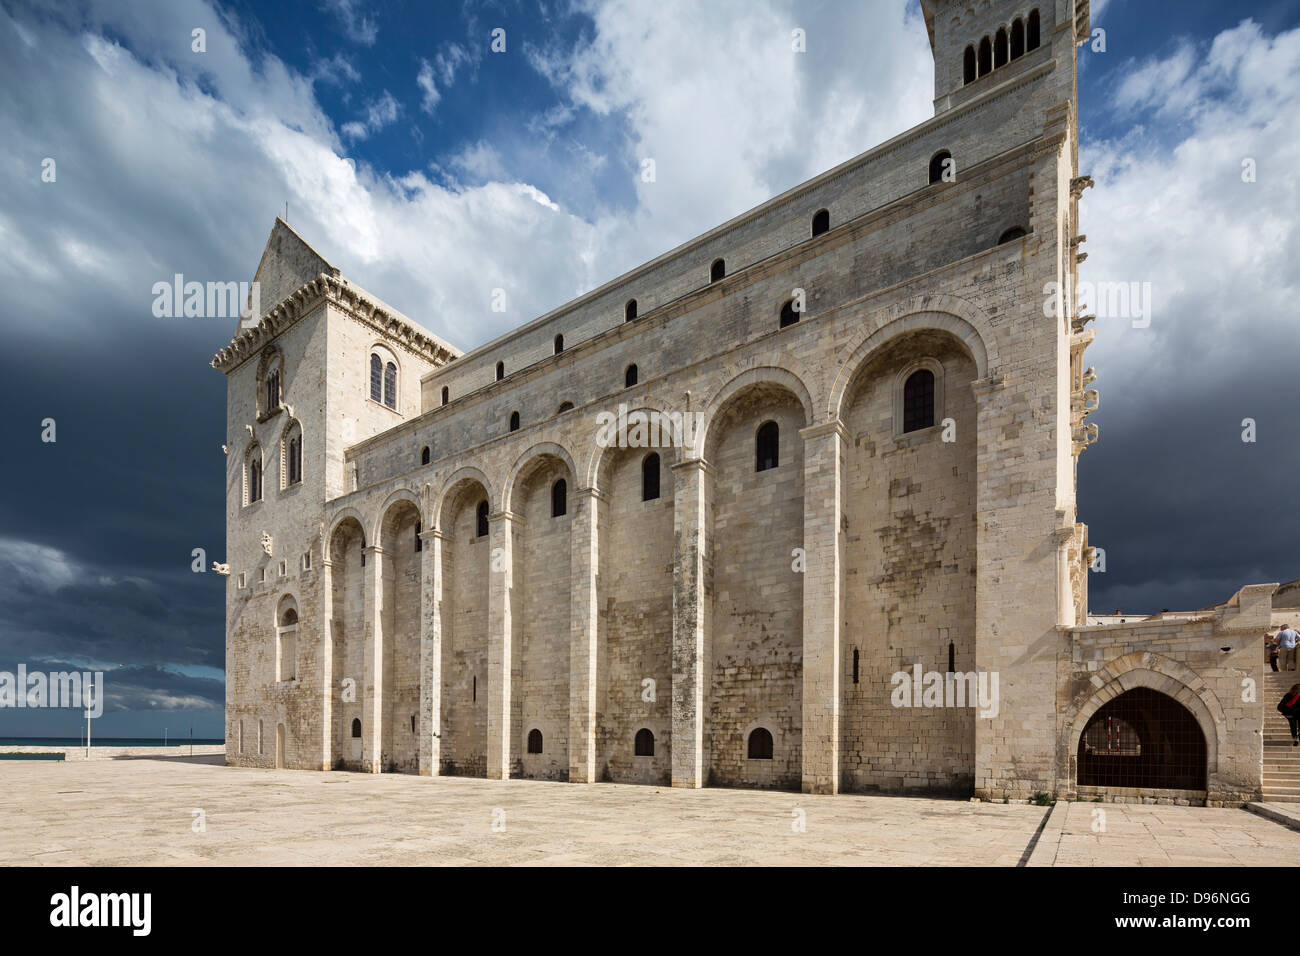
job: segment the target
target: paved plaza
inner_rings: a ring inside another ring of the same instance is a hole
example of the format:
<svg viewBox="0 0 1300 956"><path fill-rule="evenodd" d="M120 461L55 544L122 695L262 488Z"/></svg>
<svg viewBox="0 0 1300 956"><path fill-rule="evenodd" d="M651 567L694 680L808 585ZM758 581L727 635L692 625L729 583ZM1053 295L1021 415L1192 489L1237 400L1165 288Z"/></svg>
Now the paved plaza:
<svg viewBox="0 0 1300 956"><path fill-rule="evenodd" d="M263 770L225 767L218 756L104 759L81 762L11 761L0 766L0 865L837 865L1282 865L1300 857L1300 832L1243 810L1061 803L1056 808L863 795L815 796L784 792L726 789L676 790L660 787ZM1104 831L1096 829L1098 808L1105 812Z"/></svg>

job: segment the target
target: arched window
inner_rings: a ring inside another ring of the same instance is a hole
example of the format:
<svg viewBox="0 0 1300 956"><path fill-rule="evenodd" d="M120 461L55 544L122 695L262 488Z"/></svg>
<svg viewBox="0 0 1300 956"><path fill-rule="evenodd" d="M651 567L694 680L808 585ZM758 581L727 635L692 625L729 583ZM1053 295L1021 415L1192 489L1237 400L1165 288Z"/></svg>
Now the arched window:
<svg viewBox="0 0 1300 956"><path fill-rule="evenodd" d="M654 735L648 728L641 728L636 734L634 744L634 755L640 757L650 757L654 756Z"/></svg>
<svg viewBox="0 0 1300 956"><path fill-rule="evenodd" d="M637 318L638 313L637 308L637 303L636 299L629 299L625 306L625 321L631 321Z"/></svg>
<svg viewBox="0 0 1300 956"><path fill-rule="evenodd" d="M266 405L265 412L270 413L279 407L281 394L280 369L278 359L268 372L266 383Z"/></svg>
<svg viewBox="0 0 1300 956"><path fill-rule="evenodd" d="M291 681L296 679L296 636L298 621L298 614L293 596L286 596L280 603L276 629L275 662L277 681Z"/></svg>
<svg viewBox="0 0 1300 956"><path fill-rule="evenodd" d="M261 448L257 445L253 445L250 449L248 454L247 475L247 500L249 504L262 500L263 484L263 466Z"/></svg>
<svg viewBox="0 0 1300 956"><path fill-rule="evenodd" d="M636 364L630 364L625 371L625 388L629 388L635 386L638 381L638 368Z"/></svg>
<svg viewBox="0 0 1300 956"><path fill-rule="evenodd" d="M1031 51L1039 47L1040 41L1040 19L1038 10L1034 9L1029 13L1026 35L1026 51Z"/></svg>
<svg viewBox="0 0 1300 956"><path fill-rule="evenodd" d="M852 681L855 685L859 683L859 650L855 648L853 651L852 660Z"/></svg>
<svg viewBox="0 0 1300 956"><path fill-rule="evenodd" d="M660 459L658 453L651 453L642 460L642 501L657 500L660 496Z"/></svg>
<svg viewBox="0 0 1300 956"><path fill-rule="evenodd" d="M952 158L950 152L946 150L941 150L934 155L930 161L929 165L928 182L931 184L937 183L944 180L944 175L947 170L951 168L949 162Z"/></svg>
<svg viewBox="0 0 1300 956"><path fill-rule="evenodd" d="M378 354L372 353L370 357L370 399L376 402L382 402L383 376L383 360Z"/></svg>
<svg viewBox="0 0 1300 956"><path fill-rule="evenodd" d="M501 361L496 362L495 375L496 380L499 381L504 378L504 363Z"/></svg>
<svg viewBox="0 0 1300 956"><path fill-rule="evenodd" d="M1016 18L1012 25L1010 39L1010 55L1013 60L1023 55L1025 51L1025 33L1023 20Z"/></svg>
<svg viewBox="0 0 1300 956"><path fill-rule="evenodd" d="M488 518L489 510L488 500L483 500L478 505L476 509L476 537L482 538L488 536L489 532L489 522Z"/></svg>
<svg viewBox="0 0 1300 956"><path fill-rule="evenodd" d="M749 735L747 753L749 759L762 759L769 760L773 759L773 738L769 731L761 727L753 730Z"/></svg>
<svg viewBox="0 0 1300 956"><path fill-rule="evenodd" d="M562 334L557 334L554 338L554 354L560 354L564 349L564 339Z"/></svg>
<svg viewBox="0 0 1300 956"><path fill-rule="evenodd" d="M552 517L557 517L564 516L567 512L567 482L562 478L554 482L551 492L552 512Z"/></svg>
<svg viewBox="0 0 1300 956"><path fill-rule="evenodd" d="M980 42L978 50L978 73L980 77L984 76L990 72L992 68L992 48L990 39L986 36Z"/></svg>
<svg viewBox="0 0 1300 956"><path fill-rule="evenodd" d="M565 401L560 404L557 410L556 415L561 414L574 408L573 402Z"/></svg>
<svg viewBox="0 0 1300 956"><path fill-rule="evenodd" d="M255 400L259 419L269 418L280 409L284 389L283 358L276 346L267 346L263 351L257 374L257 385Z"/></svg>
<svg viewBox="0 0 1300 956"><path fill-rule="evenodd" d="M509 421L509 430L513 432L518 430L520 426L520 416L518 410L511 413Z"/></svg>
<svg viewBox="0 0 1300 956"><path fill-rule="evenodd" d="M931 427L934 423L935 376L932 370L920 369L911 374L905 381L903 399L904 422L903 429L904 433Z"/></svg>
<svg viewBox="0 0 1300 956"><path fill-rule="evenodd" d="M441 390L441 404L444 406L448 404L449 400L449 386L443 386Z"/></svg>
<svg viewBox="0 0 1300 956"><path fill-rule="evenodd" d="M799 313L795 308L795 299L789 299L781 308L779 320L779 328L785 328L790 326L799 322Z"/></svg>
<svg viewBox="0 0 1300 956"><path fill-rule="evenodd" d="M1005 28L999 28L996 34L994 44L994 68L1000 67L1006 64L1009 58L1008 47L1008 37Z"/></svg>
<svg viewBox="0 0 1300 956"><path fill-rule="evenodd" d="M998 245L1024 237L1028 233L1022 228L1017 226L1008 229L998 238Z"/></svg>
<svg viewBox="0 0 1300 956"><path fill-rule="evenodd" d="M422 523L418 518L414 528L414 552L422 552L423 541L421 537L422 529Z"/></svg>
<svg viewBox="0 0 1300 956"><path fill-rule="evenodd" d="M351 737L354 739L361 739L361 722L359 718L354 718L351 723Z"/></svg>
<svg viewBox="0 0 1300 956"><path fill-rule="evenodd" d="M828 231L830 227L829 212L827 209L820 209L812 216L811 235L815 237Z"/></svg>
<svg viewBox="0 0 1300 956"><path fill-rule="evenodd" d="M723 278L726 274L725 267L725 261L721 257L713 261L710 271L710 282L715 282Z"/></svg>
<svg viewBox="0 0 1300 956"><path fill-rule="evenodd" d="M284 468L285 472L284 483L287 487L300 483L302 479L302 436L300 427L295 424L289 430L286 437L284 447Z"/></svg>
<svg viewBox="0 0 1300 956"><path fill-rule="evenodd" d="M976 79L976 54L973 45L968 45L965 50L963 60L963 80L964 84L968 84Z"/></svg>
<svg viewBox="0 0 1300 956"><path fill-rule="evenodd" d="M423 446L421 453L421 465L429 465L431 458L431 451L429 446Z"/></svg>
<svg viewBox="0 0 1300 956"><path fill-rule="evenodd" d="M947 673L955 673L955 646L954 642L950 641L948 647L948 662Z"/></svg>
<svg viewBox="0 0 1300 956"><path fill-rule="evenodd" d="M756 472L777 468L779 464L779 427L775 421L768 421L760 426L756 434Z"/></svg>
<svg viewBox="0 0 1300 956"><path fill-rule="evenodd" d="M397 406L397 367L395 363L390 362L385 365L384 378L384 395L383 402L386 407L396 410Z"/></svg>
<svg viewBox="0 0 1300 956"><path fill-rule="evenodd" d="M529 732L527 740L527 752L530 754L543 754L543 735L539 729L534 728Z"/></svg>

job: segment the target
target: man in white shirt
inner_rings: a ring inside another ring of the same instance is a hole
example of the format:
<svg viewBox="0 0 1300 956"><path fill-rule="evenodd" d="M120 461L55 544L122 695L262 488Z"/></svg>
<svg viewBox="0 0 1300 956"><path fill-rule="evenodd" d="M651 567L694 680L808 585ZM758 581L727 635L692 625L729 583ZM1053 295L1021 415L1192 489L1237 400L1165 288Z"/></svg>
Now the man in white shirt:
<svg viewBox="0 0 1300 956"><path fill-rule="evenodd" d="M1279 653L1279 670L1296 670L1296 654L1297 644L1300 639L1300 635L1288 624L1278 633L1277 638Z"/></svg>

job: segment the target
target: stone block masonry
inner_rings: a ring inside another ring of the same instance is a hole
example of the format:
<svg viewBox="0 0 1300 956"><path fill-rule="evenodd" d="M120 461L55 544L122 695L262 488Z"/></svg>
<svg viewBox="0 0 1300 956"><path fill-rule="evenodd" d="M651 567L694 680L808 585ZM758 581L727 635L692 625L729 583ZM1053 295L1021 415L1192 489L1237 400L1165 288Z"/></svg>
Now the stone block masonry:
<svg viewBox="0 0 1300 956"><path fill-rule="evenodd" d="M922 2L935 63L935 117L466 355L347 280L278 219L256 274L276 299L255 328L241 328L212 364L227 375L227 739L230 764L578 781L959 795L1024 801L1037 793L1082 793L1076 747L1107 702L1138 685L1170 697L1191 713L1207 744L1205 800L1223 803L1258 796L1257 702L1235 700L1247 653L1236 637L1262 604L1250 588L1216 621L1104 632L1077 626L1086 610L1087 529L1077 520L1075 461L1087 442L1085 348L1073 315L1043 309L1048 288L1074 281L1079 194L1075 42L1089 30L1085 2ZM893 675L915 669L997 679L991 710L892 700ZM620 409L699 423L680 441L606 443L601 421ZM1032 17L1039 44L968 74L966 48ZM1139 800L1166 789L1142 779L1131 787Z"/></svg>

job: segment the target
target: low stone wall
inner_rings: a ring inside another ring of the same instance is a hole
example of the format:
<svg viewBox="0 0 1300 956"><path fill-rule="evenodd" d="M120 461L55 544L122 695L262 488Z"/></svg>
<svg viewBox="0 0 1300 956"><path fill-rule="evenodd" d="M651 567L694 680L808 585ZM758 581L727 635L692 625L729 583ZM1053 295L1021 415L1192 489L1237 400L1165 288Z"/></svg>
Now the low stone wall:
<svg viewBox="0 0 1300 956"><path fill-rule="evenodd" d="M226 753L224 745L195 745L191 748L188 743L163 746L95 746L92 742L87 759L87 749L83 746L0 746L0 755L17 753L40 754L64 754L64 759L70 761L92 759L112 759L128 757L146 757L173 758L194 755L218 755Z"/></svg>
<svg viewBox="0 0 1300 956"><path fill-rule="evenodd" d="M1148 804L1190 806L1205 806L1207 793L1203 790L1154 789L1121 787L1078 786L1076 791L1079 802L1095 801L1125 804Z"/></svg>

